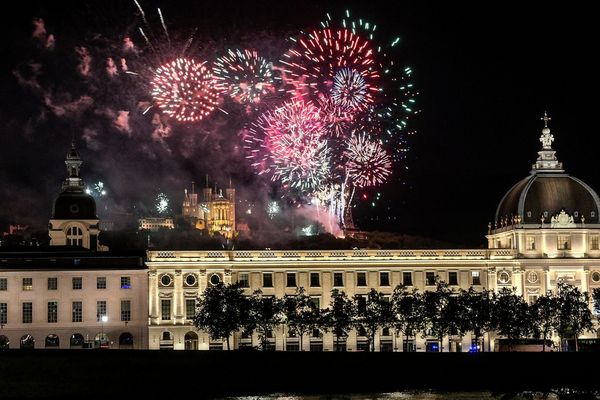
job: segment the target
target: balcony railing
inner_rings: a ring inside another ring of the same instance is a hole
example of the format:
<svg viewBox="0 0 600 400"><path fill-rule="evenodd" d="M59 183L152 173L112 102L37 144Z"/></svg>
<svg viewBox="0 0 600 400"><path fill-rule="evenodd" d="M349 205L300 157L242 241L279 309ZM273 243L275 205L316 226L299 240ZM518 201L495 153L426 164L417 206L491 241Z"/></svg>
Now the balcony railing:
<svg viewBox="0 0 600 400"><path fill-rule="evenodd" d="M507 259L517 258L516 251L512 249L441 249L407 250L401 250L252 250L230 251L148 251L148 261L153 262L214 262L233 261L243 263L257 261L263 262L268 261L305 261L364 260L462 260Z"/></svg>

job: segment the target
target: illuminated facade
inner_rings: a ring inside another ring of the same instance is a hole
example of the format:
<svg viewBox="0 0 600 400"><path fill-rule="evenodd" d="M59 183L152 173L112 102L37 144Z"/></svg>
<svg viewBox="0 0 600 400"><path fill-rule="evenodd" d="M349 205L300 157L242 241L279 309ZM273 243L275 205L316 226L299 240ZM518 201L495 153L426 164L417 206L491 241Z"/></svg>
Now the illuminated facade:
<svg viewBox="0 0 600 400"><path fill-rule="evenodd" d="M61 192L54 202L52 212L52 216L49 222L50 246L62 246L67 245L78 246L93 250L107 250L98 244L98 237L100 232L99 221L96 211L96 203L92 196L86 193L84 182L80 175L80 168L83 163L75 147L75 142L73 142L65 161L67 169L67 177L63 183Z"/></svg>
<svg viewBox="0 0 600 400"><path fill-rule="evenodd" d="M501 201L496 214L496 222L488 228L488 249L427 250L242 251L148 251L149 285L149 348L202 349L223 348L223 343L210 341L207 335L194 329L191 322L194 311L194 300L207 286L221 281L242 283L248 296L256 289L261 289L264 294L282 297L302 287L324 308L329 305L331 290L335 288L345 291L347 295L366 294L372 287L390 296L395 286L401 283L421 291L434 289L436 276L455 289L488 289L513 288L531 302L562 280L588 291L600 286L600 224L598 218L600 202L596 193L583 182L566 174L551 147L552 139L546 117L541 139L542 149L530 175L511 188ZM421 352L439 345L436 338L418 336L406 343L389 330L380 330L375 341L375 348L380 351L416 349ZM271 340L274 348L281 350L298 348L298 338L289 337L284 327L280 327ZM332 333L304 340L304 350L333 350L334 340ZM467 351L472 344L470 335L461 338L445 338L442 344L444 351ZM366 347L367 339L352 331L346 342L348 351ZM247 339L237 335L232 339L236 347L259 343L256 337Z"/></svg>
<svg viewBox="0 0 600 400"><path fill-rule="evenodd" d="M139 226L139 230L157 231L161 229L174 229L174 222L172 218L140 218L138 221Z"/></svg>
<svg viewBox="0 0 600 400"><path fill-rule="evenodd" d="M229 239L233 238L236 234L236 210L235 189L231 187L225 189L225 196L221 190L218 192L209 187L202 189L202 199L198 200L198 193L195 193L194 183L192 183L191 191L185 190L182 211L183 217L190 221L197 229L206 230L210 234L218 233Z"/></svg>

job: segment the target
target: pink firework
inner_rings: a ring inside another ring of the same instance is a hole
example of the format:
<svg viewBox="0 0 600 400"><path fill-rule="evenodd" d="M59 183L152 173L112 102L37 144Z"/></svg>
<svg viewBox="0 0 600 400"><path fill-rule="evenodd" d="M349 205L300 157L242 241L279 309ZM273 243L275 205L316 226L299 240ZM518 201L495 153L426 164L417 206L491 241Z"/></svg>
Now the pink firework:
<svg viewBox="0 0 600 400"><path fill-rule="evenodd" d="M178 58L173 61L165 64L156 69L151 85L151 93L156 104L167 115L179 121L186 122L200 121L212 113L218 102L218 93L210 70L204 66L204 63L197 63L192 59Z"/></svg>
<svg viewBox="0 0 600 400"><path fill-rule="evenodd" d="M350 130L350 126L353 120L353 114L349 108L337 104L330 98L326 98L322 97L318 102L321 118L328 134L332 137L341 138L345 137Z"/></svg>
<svg viewBox="0 0 600 400"><path fill-rule="evenodd" d="M346 29L336 30L325 29L313 31L297 40L295 46L287 51L280 61L284 64L284 81L293 87L289 90L295 98L310 99L316 101L321 97L333 97L336 104L349 107L354 111L360 111L373 101L373 94L379 90L380 67L374 60L374 52L370 47L370 42Z"/></svg>
<svg viewBox="0 0 600 400"><path fill-rule="evenodd" d="M310 192L317 188L327 177L329 173L329 150L325 137L325 131L321 118L319 109L311 104L300 101L293 101L273 111L262 114L255 123L251 125L244 140L249 159L260 174L270 174L272 181L278 181L304 192Z"/></svg>
<svg viewBox="0 0 600 400"><path fill-rule="evenodd" d="M346 170L349 178L355 187L361 187L376 186L385 182L392 173L392 163L390 155L385 151L380 142L370 140L366 134L353 135L348 144L346 154L347 159Z"/></svg>

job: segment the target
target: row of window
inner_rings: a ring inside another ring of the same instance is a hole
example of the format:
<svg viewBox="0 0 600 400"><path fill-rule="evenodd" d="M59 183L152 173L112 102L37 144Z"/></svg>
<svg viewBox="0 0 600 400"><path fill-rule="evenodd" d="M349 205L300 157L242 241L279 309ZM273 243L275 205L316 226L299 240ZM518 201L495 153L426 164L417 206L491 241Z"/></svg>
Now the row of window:
<svg viewBox="0 0 600 400"><path fill-rule="evenodd" d="M79 333L75 333L70 336L69 343L71 348L83 348L86 342L83 335ZM29 334L25 334L20 338L19 345L20 349L31 349L35 348L35 340L33 336ZM54 334L46 336L44 343L46 348L58 348L60 345L60 339L58 335ZM123 332L119 337L119 346L133 346L134 342L134 339L132 334L128 332ZM6 349L10 348L10 342L7 336L0 335L0 349ZM95 340L102 340L98 335Z"/></svg>
<svg viewBox="0 0 600 400"><path fill-rule="evenodd" d="M294 288L298 286L297 281L297 272L286 272L286 287ZM310 272L309 287L321 287L321 273L317 272ZM269 272L262 273L262 287L269 288L273 288L273 273ZM333 272L333 287L344 287L344 272ZM238 275L238 281L243 288L250 288L249 272L240 272ZM356 272L356 286L361 287L367 287L367 272L359 272ZM413 286L413 273L409 271L402 271L402 283L406 286ZM390 272L379 272L379 286L390 286ZM459 278L458 271L448 271L448 285L459 285ZM430 286L435 285L436 272L425 272L425 285ZM471 285L481 285L480 271L471 271Z"/></svg>
<svg viewBox="0 0 600 400"><path fill-rule="evenodd" d="M58 318L59 308L58 301L49 301L47 304L47 323L58 323ZM71 305L71 322L83 322L83 305L81 301L73 301ZM33 302L22 302L22 323L33 323ZM120 321L131 321L131 300L121 300L120 305ZM107 302L103 300L96 302L96 317L97 322L102 321L102 317L108 315ZM0 303L0 324L5 326L8 322L8 303Z"/></svg>
<svg viewBox="0 0 600 400"><path fill-rule="evenodd" d="M571 250L571 239L570 235L557 235L557 250ZM589 238L589 250L600 250L600 235L590 235ZM526 250L536 250L536 241L534 236L526 236Z"/></svg>
<svg viewBox="0 0 600 400"><path fill-rule="evenodd" d="M29 277L22 278L22 291L33 291L33 278ZM120 289L131 289L131 276L120 276ZM47 290L58 290L58 277L47 277ZM83 277L72 277L72 290L81 290L83 287ZM96 289L107 289L107 277L96 277ZM4 291L8 290L8 278L0 278L0 291Z"/></svg>

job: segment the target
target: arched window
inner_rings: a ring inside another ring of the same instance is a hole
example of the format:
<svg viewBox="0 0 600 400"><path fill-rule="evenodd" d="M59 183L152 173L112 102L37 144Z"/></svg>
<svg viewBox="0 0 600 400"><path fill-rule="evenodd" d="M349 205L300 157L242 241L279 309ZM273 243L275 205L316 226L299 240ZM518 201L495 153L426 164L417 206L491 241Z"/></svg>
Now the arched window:
<svg viewBox="0 0 600 400"><path fill-rule="evenodd" d="M161 336L160 347L161 350L173 350L174 348L173 336L172 335L169 331L164 331Z"/></svg>
<svg viewBox="0 0 600 400"><path fill-rule="evenodd" d="M68 245L77 246L83 246L83 232L80 228L75 226L70 226L72 227L67 228L67 243Z"/></svg>
<svg viewBox="0 0 600 400"><path fill-rule="evenodd" d="M23 349L33 349L35 346L35 342L34 338L31 335L27 334L21 337L20 342L20 348Z"/></svg>
<svg viewBox="0 0 600 400"><path fill-rule="evenodd" d="M123 332L119 337L119 346L122 347L132 347L134 343L134 339L132 334L128 332Z"/></svg>
<svg viewBox="0 0 600 400"><path fill-rule="evenodd" d="M10 342L8 338L9 337L3 336L5 335L0 335L0 350L10 349L9 348Z"/></svg>
<svg viewBox="0 0 600 400"><path fill-rule="evenodd" d="M198 348L198 336L195 332L191 331L187 333L186 333L184 337L185 345L185 350L197 350Z"/></svg>
<svg viewBox="0 0 600 400"><path fill-rule="evenodd" d="M162 340L172 340L172 336L170 332L168 331L164 331L166 332L163 332L162 336Z"/></svg>
<svg viewBox="0 0 600 400"><path fill-rule="evenodd" d="M75 333L71 336L70 341L70 347L75 348L82 348L84 343L84 339L83 335L78 333Z"/></svg>
<svg viewBox="0 0 600 400"><path fill-rule="evenodd" d="M47 336L45 340L45 347L48 348L58 348L60 345L60 341L58 335L54 334L51 334Z"/></svg>

